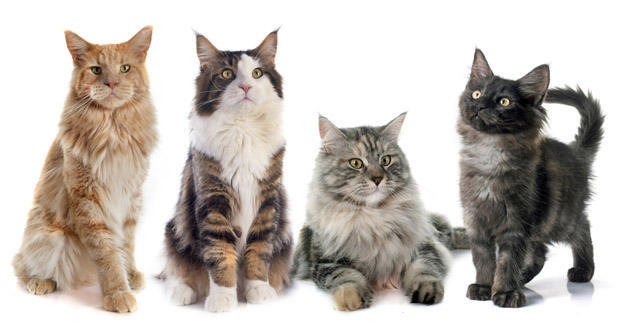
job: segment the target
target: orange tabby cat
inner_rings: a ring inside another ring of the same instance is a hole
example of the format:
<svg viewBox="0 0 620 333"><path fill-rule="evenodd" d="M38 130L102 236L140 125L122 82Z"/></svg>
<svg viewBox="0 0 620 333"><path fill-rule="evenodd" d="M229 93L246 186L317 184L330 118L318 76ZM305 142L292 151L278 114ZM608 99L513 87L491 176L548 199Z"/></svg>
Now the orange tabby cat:
<svg viewBox="0 0 620 333"><path fill-rule="evenodd" d="M51 147L35 191L33 207L29 214L21 248L13 262L16 275L30 293L41 295L60 289L74 288L93 281L96 272L103 296L103 308L109 311L132 312L138 308L131 290L141 288L144 283L143 274L137 270L134 259L134 231L141 207L141 189L149 164L148 157L157 141L155 110L151 101L145 59L151 40L152 30L151 26L143 28L126 43L101 45L91 44L72 32L65 31L66 42L74 63L71 87L61 118L58 135Z"/></svg>

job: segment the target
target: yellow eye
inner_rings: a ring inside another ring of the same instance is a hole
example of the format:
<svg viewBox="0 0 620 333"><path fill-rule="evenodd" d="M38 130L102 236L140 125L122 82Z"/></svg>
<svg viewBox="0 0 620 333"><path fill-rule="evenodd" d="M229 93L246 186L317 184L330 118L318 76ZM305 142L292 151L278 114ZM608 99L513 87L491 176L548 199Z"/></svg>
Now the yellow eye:
<svg viewBox="0 0 620 333"><path fill-rule="evenodd" d="M92 66L90 69L93 74L97 75L101 74L102 70L102 68L98 66Z"/></svg>
<svg viewBox="0 0 620 333"><path fill-rule="evenodd" d="M391 161L391 157L390 155L386 155L381 158L381 164L382 166L386 166L390 165Z"/></svg>
<svg viewBox="0 0 620 333"><path fill-rule="evenodd" d="M500 105L504 106L505 107L509 105L510 105L510 100L507 98L502 98L500 101Z"/></svg>
<svg viewBox="0 0 620 333"><path fill-rule="evenodd" d="M130 71L131 68L130 65L124 64L126 65L121 65L120 70L122 73L126 73Z"/></svg>
<svg viewBox="0 0 620 333"><path fill-rule="evenodd" d="M360 159L356 158L352 158L354 159L350 159L349 162L350 166L354 168L354 169L358 169L362 168L363 164L363 163Z"/></svg>
<svg viewBox="0 0 620 333"><path fill-rule="evenodd" d="M478 99L481 97L481 92L478 90L474 91L472 94L472 98L477 100Z"/></svg>
<svg viewBox="0 0 620 333"><path fill-rule="evenodd" d="M221 76L223 79L230 80L233 78L234 74L232 70L230 69L226 69L221 72Z"/></svg>
<svg viewBox="0 0 620 333"><path fill-rule="evenodd" d="M257 79L263 76L263 72L262 69L258 68L255 68L252 72L252 76L256 79Z"/></svg>

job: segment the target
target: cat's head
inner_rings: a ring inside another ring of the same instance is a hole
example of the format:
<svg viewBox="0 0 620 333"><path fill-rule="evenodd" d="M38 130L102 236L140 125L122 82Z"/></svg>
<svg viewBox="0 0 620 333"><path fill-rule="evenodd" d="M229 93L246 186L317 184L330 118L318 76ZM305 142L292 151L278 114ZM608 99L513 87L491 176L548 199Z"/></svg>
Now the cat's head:
<svg viewBox="0 0 620 333"><path fill-rule="evenodd" d="M197 53L200 63L200 73L196 79L197 91L195 99L195 110L202 115L209 115L220 109L224 109L228 112L254 110L258 105L282 100L282 78L275 68L275 59L277 47L277 30L269 34L258 47L245 51L220 51L202 35L197 35Z"/></svg>
<svg viewBox="0 0 620 333"><path fill-rule="evenodd" d="M317 159L317 170L322 189L339 199L351 201L363 204L374 205L381 203L388 197L398 192L406 186L410 180L408 163L405 156L397 143L399 134L406 114L403 113L383 127L362 127L339 129L325 117L319 117L319 131L323 146Z"/></svg>
<svg viewBox="0 0 620 333"><path fill-rule="evenodd" d="M90 43L71 31L65 31L66 42L74 63L73 86L76 96L81 102L93 102L105 108L118 108L139 98L148 93L149 82L145 64L146 55L150 45L152 33L152 27L146 26L129 40L123 43L99 45Z"/></svg>
<svg viewBox="0 0 620 333"><path fill-rule="evenodd" d="M541 106L549 85L549 67L545 65L538 66L517 81L504 79L494 75L483 53L477 48L475 54L470 76L466 88L461 96L459 103L462 121L479 131L489 133L517 133L532 129L541 129L546 119L546 112Z"/></svg>

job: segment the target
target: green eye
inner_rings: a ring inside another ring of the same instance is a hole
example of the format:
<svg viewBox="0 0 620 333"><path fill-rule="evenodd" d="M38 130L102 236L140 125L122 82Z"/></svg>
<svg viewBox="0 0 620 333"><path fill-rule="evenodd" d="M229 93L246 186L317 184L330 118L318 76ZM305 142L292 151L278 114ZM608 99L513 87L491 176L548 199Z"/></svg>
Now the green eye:
<svg viewBox="0 0 620 333"><path fill-rule="evenodd" d="M364 163L360 160L362 159L354 158L349 160L349 165L355 169L359 169L362 168L363 164Z"/></svg>
<svg viewBox="0 0 620 333"><path fill-rule="evenodd" d="M222 71L221 74L220 74L223 79L230 80L234 77L234 74L232 70L230 69L226 69Z"/></svg>
<svg viewBox="0 0 620 333"><path fill-rule="evenodd" d="M258 68L255 68L252 72L252 76L256 79L257 79L263 76L263 72L262 69Z"/></svg>
<svg viewBox="0 0 620 333"><path fill-rule="evenodd" d="M381 158L381 164L382 166L386 166L390 165L391 161L391 157L390 155L386 155Z"/></svg>
<svg viewBox="0 0 620 333"><path fill-rule="evenodd" d="M101 74L102 70L102 68L98 66L92 66L90 69L93 74L97 75Z"/></svg>
<svg viewBox="0 0 620 333"><path fill-rule="evenodd" d="M505 107L509 105L510 105L510 101L509 99L504 97L504 98L501 99L499 103L501 103L499 104Z"/></svg>
<svg viewBox="0 0 620 333"><path fill-rule="evenodd" d="M126 65L121 65L120 70L122 73L126 73L130 71L131 68L130 65L124 64Z"/></svg>

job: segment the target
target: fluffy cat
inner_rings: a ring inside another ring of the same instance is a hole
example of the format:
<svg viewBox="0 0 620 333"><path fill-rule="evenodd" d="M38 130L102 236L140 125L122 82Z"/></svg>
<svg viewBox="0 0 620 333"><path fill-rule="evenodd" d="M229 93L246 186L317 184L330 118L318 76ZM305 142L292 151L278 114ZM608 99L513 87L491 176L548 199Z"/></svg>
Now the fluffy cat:
<svg viewBox="0 0 620 333"><path fill-rule="evenodd" d="M144 284L143 274L137 270L133 255L134 249L134 232L141 208L141 188L149 166L148 158L157 140L155 110L151 102L145 59L151 41L152 27L145 27L126 43L102 45L91 44L69 30L65 32L66 42L74 63L71 87L61 118L59 132L48 153L34 197L34 203L27 222L21 247L13 262L16 275L30 293L41 295L60 289L73 288L91 282L96 272L103 296L103 308L109 311L132 312L137 309L136 300L131 290L141 288Z"/></svg>
<svg viewBox="0 0 620 333"><path fill-rule="evenodd" d="M273 31L256 49L245 51L218 51L203 35L197 35L197 51L200 62L200 73L196 80L197 89L194 108L190 115L190 134L191 144L183 175L180 195L175 215L166 227L167 262L163 273L171 301L181 305L193 303L207 295L205 303L206 310L212 312L227 312L237 305L239 291L249 303L261 303L274 298L288 284L292 239L286 214L286 197L281 180L285 141L282 134L282 92L281 77L275 68L277 32Z"/></svg>
<svg viewBox="0 0 620 333"><path fill-rule="evenodd" d="M427 214L419 198L417 186L411 175L405 155L396 142L406 114L402 114L385 126L339 129L326 118L319 117L319 130L323 145L317 158L307 206L307 221L300 233L300 238L294 256L292 275L302 279L311 279L321 288L331 293L339 310L350 311L368 307L372 301L373 289L391 285L400 287L413 303L435 304L441 301L444 293L443 281L447 272L450 255L446 246L462 248L468 248L466 236L462 228L454 229L440 216Z"/></svg>
<svg viewBox="0 0 620 333"><path fill-rule="evenodd" d="M587 282L592 278L594 270L593 253L589 222L584 211L590 195L589 184L592 162L603 135L603 119L598 102L590 94L586 95L579 89L549 89L549 67L543 64L516 81L504 79L493 74L482 52L476 50L470 78L460 100L460 116L457 130L462 137L460 189L465 221L471 238L473 261L476 268L476 281L468 287L467 296L474 300L493 300L494 304L503 307L519 307L526 304L526 299L520 288L539 273L544 264L548 244L555 242L568 243L572 249L574 260L573 266L568 272L568 280L574 282ZM574 142L568 145L544 136L542 131L546 121L546 112L542 105L543 101L574 106L581 115L581 124Z"/></svg>

